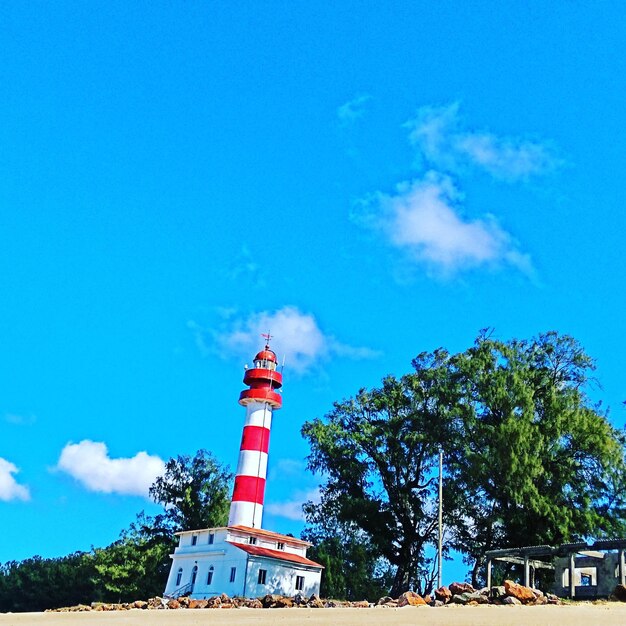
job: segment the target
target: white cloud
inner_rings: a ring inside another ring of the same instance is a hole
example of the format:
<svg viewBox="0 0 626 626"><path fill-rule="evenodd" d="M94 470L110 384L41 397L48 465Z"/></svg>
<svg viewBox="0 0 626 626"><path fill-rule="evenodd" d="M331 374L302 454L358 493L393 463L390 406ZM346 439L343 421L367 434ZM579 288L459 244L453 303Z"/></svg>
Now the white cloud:
<svg viewBox="0 0 626 626"><path fill-rule="evenodd" d="M319 490L317 488L307 491L297 491L293 494L293 498L287 501L275 503L267 503L264 510L273 515L296 521L304 521L304 516L302 508L306 502L311 501L316 503L320 503L320 497Z"/></svg>
<svg viewBox="0 0 626 626"><path fill-rule="evenodd" d="M227 267L226 272L227 277L231 280L241 282L245 280L250 282L254 287L264 287L266 283L265 277L261 267L255 259L255 256L246 243L243 243L238 253L234 255Z"/></svg>
<svg viewBox="0 0 626 626"><path fill-rule="evenodd" d="M337 115L339 122L342 126L347 126L352 124L363 117L365 110L364 106L371 98L371 96L366 94L360 94L337 108Z"/></svg>
<svg viewBox="0 0 626 626"><path fill-rule="evenodd" d="M262 334L269 331L272 335L271 346L281 360L284 356L288 368L300 374L315 368L318 364L332 356L338 356L359 359L376 357L377 353L369 348L348 346L342 343L332 336L326 334L321 330L315 317L309 313L303 313L295 306L287 306L272 312L266 311L255 313L243 318L230 316L220 331L210 331L191 321L187 324L193 332L198 345L203 352L213 351L223 356L233 356L249 360L262 346Z"/></svg>
<svg viewBox="0 0 626 626"><path fill-rule="evenodd" d="M460 204L463 198L450 177L429 171L423 178L399 184L394 195L376 194L363 203L364 213L360 219L363 224L382 233L391 245L405 251L412 260L425 263L445 273L451 273L463 269L501 262L506 262L528 272L530 266L530 258L517 250L510 235L499 226L493 217L485 216L481 219L469 219L463 217Z"/></svg>
<svg viewBox="0 0 626 626"><path fill-rule="evenodd" d="M306 464L303 460L286 458L282 458L277 460L273 460L270 469L268 479L272 482L292 477L300 477L307 475Z"/></svg>
<svg viewBox="0 0 626 626"><path fill-rule="evenodd" d="M4 501L19 500L26 501L30 499L30 493L28 487L18 484L13 475L19 472L18 468L12 463L0 457L0 500Z"/></svg>
<svg viewBox="0 0 626 626"><path fill-rule="evenodd" d="M25 426L34 424L36 421L36 416L30 414L26 415L22 414L6 413L3 419L8 423L14 425L23 425Z"/></svg>
<svg viewBox="0 0 626 626"><path fill-rule="evenodd" d="M157 456L149 455L145 452L140 452L130 458L110 458L106 443L84 440L77 444L69 443L63 448L56 468L69 474L91 491L129 495L137 495L147 497L149 488L157 477L164 473L165 467L164 461Z"/></svg>
<svg viewBox="0 0 626 626"><path fill-rule="evenodd" d="M485 171L495 178L508 181L524 180L534 175L539 175L553 169L560 163L547 144L515 137L499 137L489 132L466 131L462 128L459 113L459 104L455 103L449 106L439 107L426 106L420 108L415 119L408 121L407 126L411 129L410 140L430 166L453 172L469 168L477 168Z"/></svg>

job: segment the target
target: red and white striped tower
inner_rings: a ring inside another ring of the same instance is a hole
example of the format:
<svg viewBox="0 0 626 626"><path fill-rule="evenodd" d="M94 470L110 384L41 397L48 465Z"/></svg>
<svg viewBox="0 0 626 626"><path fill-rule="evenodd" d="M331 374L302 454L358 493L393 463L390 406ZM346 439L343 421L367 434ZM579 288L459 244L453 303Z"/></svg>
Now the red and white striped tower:
<svg viewBox="0 0 626 626"><path fill-rule="evenodd" d="M270 337L268 333L266 347L254 357L254 367L246 370L243 381L249 388L240 393L239 403L247 408L229 517L229 526L240 525L260 529L262 519L272 411L282 407L282 397L276 390L282 386L282 374L278 372L276 355L269 347Z"/></svg>

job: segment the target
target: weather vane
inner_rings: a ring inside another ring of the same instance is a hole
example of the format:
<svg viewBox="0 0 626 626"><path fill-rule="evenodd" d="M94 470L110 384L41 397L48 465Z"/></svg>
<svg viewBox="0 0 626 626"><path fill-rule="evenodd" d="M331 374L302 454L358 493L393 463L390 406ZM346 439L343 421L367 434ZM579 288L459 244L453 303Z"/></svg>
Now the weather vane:
<svg viewBox="0 0 626 626"><path fill-rule="evenodd" d="M266 341L266 346L269 347L269 343L270 341L273 337L270 333L270 331L266 332L268 333L262 333L261 335Z"/></svg>

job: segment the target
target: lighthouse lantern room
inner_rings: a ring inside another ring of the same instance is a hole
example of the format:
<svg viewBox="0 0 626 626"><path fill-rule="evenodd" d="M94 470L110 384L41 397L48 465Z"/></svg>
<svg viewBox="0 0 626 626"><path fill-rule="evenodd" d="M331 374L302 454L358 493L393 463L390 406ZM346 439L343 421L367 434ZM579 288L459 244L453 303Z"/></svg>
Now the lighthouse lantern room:
<svg viewBox="0 0 626 626"><path fill-rule="evenodd" d="M246 411L228 523L227 527L189 530L178 533L180 543L171 556L172 565L164 595L168 597L190 596L197 599L207 598L225 593L230 596L255 597L270 593L287 595L319 593L322 566L306 558L306 550L312 544L290 536L261 529L273 411L282 407L282 374L278 371L276 354L269 346L270 335L267 333L265 346L254 358L252 368L246 368L243 381L248 388L240 392L239 401Z"/></svg>

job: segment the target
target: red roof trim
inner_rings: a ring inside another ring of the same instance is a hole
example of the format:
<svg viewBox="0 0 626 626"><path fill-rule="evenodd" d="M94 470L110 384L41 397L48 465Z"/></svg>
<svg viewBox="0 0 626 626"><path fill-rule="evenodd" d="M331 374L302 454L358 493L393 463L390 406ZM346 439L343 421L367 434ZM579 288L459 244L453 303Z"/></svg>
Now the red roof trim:
<svg viewBox="0 0 626 626"><path fill-rule="evenodd" d="M258 528L254 528L242 525L234 525L228 527L228 530L244 532L249 535L268 538L287 543L291 543L295 545L306 546L312 546L310 542L290 536Z"/></svg>
<svg viewBox="0 0 626 626"><path fill-rule="evenodd" d="M241 544L231 541L227 541L232 545L254 556L270 558L278 560L291 562L323 569L323 566L302 556L277 550L269 549L254 545L246 544Z"/></svg>

